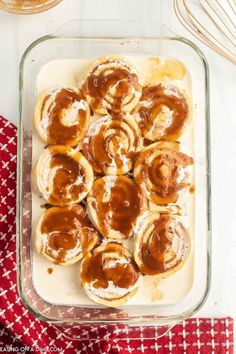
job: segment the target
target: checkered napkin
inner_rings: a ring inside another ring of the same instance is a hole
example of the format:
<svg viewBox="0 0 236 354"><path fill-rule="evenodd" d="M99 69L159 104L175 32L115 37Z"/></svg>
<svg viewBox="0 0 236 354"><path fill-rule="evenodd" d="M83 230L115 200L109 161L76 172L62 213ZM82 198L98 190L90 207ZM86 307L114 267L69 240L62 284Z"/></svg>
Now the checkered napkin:
<svg viewBox="0 0 236 354"><path fill-rule="evenodd" d="M9 352L20 353L24 352L47 353L56 352L64 354L85 353L94 353L98 354L115 353L142 353L149 354L153 353L166 354L233 354L233 320L229 318L191 318L175 326L168 334L155 340L156 327L140 327L139 335L141 339L127 340L118 335L121 326L102 326L96 330L91 326L87 326L86 331L89 339L82 341L75 341L67 339L53 326L36 319L22 304L17 291L16 280L16 255L15 224L16 212L15 208L16 202L16 127L0 116L0 196L1 200L0 209L0 352ZM145 339L147 329L153 333L153 339ZM108 340L95 339L97 338L108 338ZM84 325L80 330L85 331Z"/></svg>

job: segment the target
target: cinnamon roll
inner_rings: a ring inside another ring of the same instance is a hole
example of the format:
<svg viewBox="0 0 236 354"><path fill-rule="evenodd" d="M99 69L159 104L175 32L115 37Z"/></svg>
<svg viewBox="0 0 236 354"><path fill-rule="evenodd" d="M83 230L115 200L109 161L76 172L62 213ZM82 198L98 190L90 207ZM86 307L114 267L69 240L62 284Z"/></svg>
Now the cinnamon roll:
<svg viewBox="0 0 236 354"><path fill-rule="evenodd" d="M59 87L45 93L39 98L35 108L34 121L36 130L41 140L47 144L54 145L64 145L75 146L83 138L87 131L90 119L90 111L89 106L85 99L84 99L80 90L74 87Z"/></svg>
<svg viewBox="0 0 236 354"><path fill-rule="evenodd" d="M36 227L35 244L37 252L40 253L52 263L63 265L69 265L78 262L84 255L95 247L99 240L99 235L97 231L93 226L88 217L85 208L80 205L72 205L74 206L57 207L53 207L46 210L40 218Z"/></svg>
<svg viewBox="0 0 236 354"><path fill-rule="evenodd" d="M94 62L88 70L86 78L82 85L82 90L91 108L95 113L104 115L110 112L131 112L137 104L140 98L142 90L137 74L131 63L121 57L112 56L108 56L97 60L95 63Z"/></svg>
<svg viewBox="0 0 236 354"><path fill-rule="evenodd" d="M70 147L62 146L50 146L45 149L41 155L34 169L33 174L34 190L40 195L50 204L61 206L78 203L85 198L92 186L93 180L93 172L92 168L84 156L78 151Z"/></svg>
<svg viewBox="0 0 236 354"><path fill-rule="evenodd" d="M133 166L133 162L137 152L142 148L141 134L136 122L127 115L123 114L112 114L100 118L94 121L90 126L87 134L83 142L82 148L85 156L92 166L94 171L98 174L114 175L117 174L124 174L131 170Z"/></svg>
<svg viewBox="0 0 236 354"><path fill-rule="evenodd" d="M105 237L116 239L127 239L132 235L138 216L146 209L147 205L146 197L141 187L131 178L124 176L106 176L96 180L87 198L87 208L89 216L93 223L102 234Z"/></svg>
<svg viewBox="0 0 236 354"><path fill-rule="evenodd" d="M178 200L179 192L182 189L189 186L188 179L188 174L186 170L187 167L193 164L193 159L181 152L179 143L163 141L161 142L153 143L141 151L135 164L134 171L135 180L143 187L149 200L157 204L163 204L174 203Z"/></svg>
<svg viewBox="0 0 236 354"><path fill-rule="evenodd" d="M177 271L185 262L190 252L190 238L185 228L181 222L176 216L172 216L169 214L160 214L156 211L146 211L140 217L135 228L134 249L134 258L139 268L144 274L151 275L160 275L162 278L170 275Z"/></svg>
<svg viewBox="0 0 236 354"><path fill-rule="evenodd" d="M104 305L113 307L120 306L128 301L132 297L134 296L140 285L141 280L140 273L136 264L135 263L133 258L128 250L118 243L107 243L109 244L102 245L96 248L91 252L88 253L83 259L81 263L81 268L80 272L81 276L81 283L88 297L97 303Z"/></svg>
<svg viewBox="0 0 236 354"><path fill-rule="evenodd" d="M185 96L178 87L166 83L164 83L153 86L148 86L143 89L143 93L137 108L135 116L141 130L143 134L148 140L155 141L162 139L165 139L174 141L178 139L181 134L189 115L189 105Z"/></svg>

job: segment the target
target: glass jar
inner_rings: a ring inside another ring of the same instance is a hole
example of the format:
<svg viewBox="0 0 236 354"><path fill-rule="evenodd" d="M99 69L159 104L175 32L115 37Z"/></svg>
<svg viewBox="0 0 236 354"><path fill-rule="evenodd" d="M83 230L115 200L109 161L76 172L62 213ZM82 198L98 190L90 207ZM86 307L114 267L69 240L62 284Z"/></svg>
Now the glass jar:
<svg viewBox="0 0 236 354"><path fill-rule="evenodd" d="M0 0L0 9L15 13L22 14L31 14L41 12L51 8L63 0Z"/></svg>

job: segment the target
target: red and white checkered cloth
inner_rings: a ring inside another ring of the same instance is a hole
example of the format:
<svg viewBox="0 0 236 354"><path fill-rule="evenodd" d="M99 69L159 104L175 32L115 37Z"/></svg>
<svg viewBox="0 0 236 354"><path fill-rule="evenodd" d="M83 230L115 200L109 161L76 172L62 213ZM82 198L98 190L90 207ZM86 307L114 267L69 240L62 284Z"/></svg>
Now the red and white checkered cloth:
<svg viewBox="0 0 236 354"><path fill-rule="evenodd" d="M140 339L130 340L117 338L115 328L104 326L96 333L101 338L110 338L106 341L96 340L74 341L67 339L51 325L38 320L24 307L18 295L16 283L16 242L15 238L16 196L16 127L0 116L0 196L1 200L0 209L0 277L1 281L0 290L0 352L11 351L15 353L30 352L40 352L49 353L53 351L63 354L86 353L106 354L121 353L149 354L153 353L166 354L233 354L233 321L230 317L224 318L191 318L176 326L166 335L157 339L145 339L145 327L140 327ZM91 338L95 336L91 326ZM156 327L152 327L154 334Z"/></svg>

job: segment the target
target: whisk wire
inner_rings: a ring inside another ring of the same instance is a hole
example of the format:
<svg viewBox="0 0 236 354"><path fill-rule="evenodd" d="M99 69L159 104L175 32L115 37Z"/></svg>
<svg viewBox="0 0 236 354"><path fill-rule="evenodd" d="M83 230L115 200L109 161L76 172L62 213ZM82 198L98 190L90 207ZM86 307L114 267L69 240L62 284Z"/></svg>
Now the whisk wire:
<svg viewBox="0 0 236 354"><path fill-rule="evenodd" d="M183 3L186 13L189 17L187 21L188 25L193 29L193 34L198 36L199 38L207 43L207 45L211 45L215 50L219 50L221 53L225 53L222 51L225 50L228 56L229 55L233 55L223 44L219 43L215 36L214 36L204 27L201 24L196 17L190 10L187 5L186 1L184 0ZM205 35L202 34L205 32Z"/></svg>
<svg viewBox="0 0 236 354"><path fill-rule="evenodd" d="M191 1L192 7L189 0L174 0L174 9L177 17L181 23L188 31L205 44L225 58L235 64L236 64L236 57L235 53L236 45L236 24L235 26L236 20L236 0L226 0L228 5L226 8L217 0L199 0ZM208 29L213 24L218 31L213 35ZM193 10L194 6L204 12L204 16L201 16Z"/></svg>
<svg viewBox="0 0 236 354"><path fill-rule="evenodd" d="M216 0L216 2L221 9L224 13L226 17L227 17L229 21L233 26L236 30L236 26L232 19L222 5L218 0ZM227 0L228 4L231 6L231 4L229 0ZM236 11L234 11L233 7L231 7L232 9L233 10L235 15L236 15ZM224 24L223 20L222 23ZM235 36L234 37L235 39Z"/></svg>
<svg viewBox="0 0 236 354"><path fill-rule="evenodd" d="M204 1L207 2L211 8L213 12L214 12L218 19L224 27L221 26L219 22L218 22L212 17L210 13L205 6L205 4L203 4L202 5L202 0L198 0L201 2L201 4L207 15L213 23L214 23L218 30L222 32L222 33L226 38L232 45L235 45L234 35L232 31L228 28L222 19L220 15L209 2L210 1L206 0ZM227 32L227 30L232 37L231 39ZM216 0L217 4L219 2ZM223 12L225 13L225 9ZM215 36L214 39L216 40ZM236 29L236 28L234 25L235 29ZM227 49L226 46L225 49ZM221 8L221 5L220 6ZM226 28L226 31L225 30Z"/></svg>

